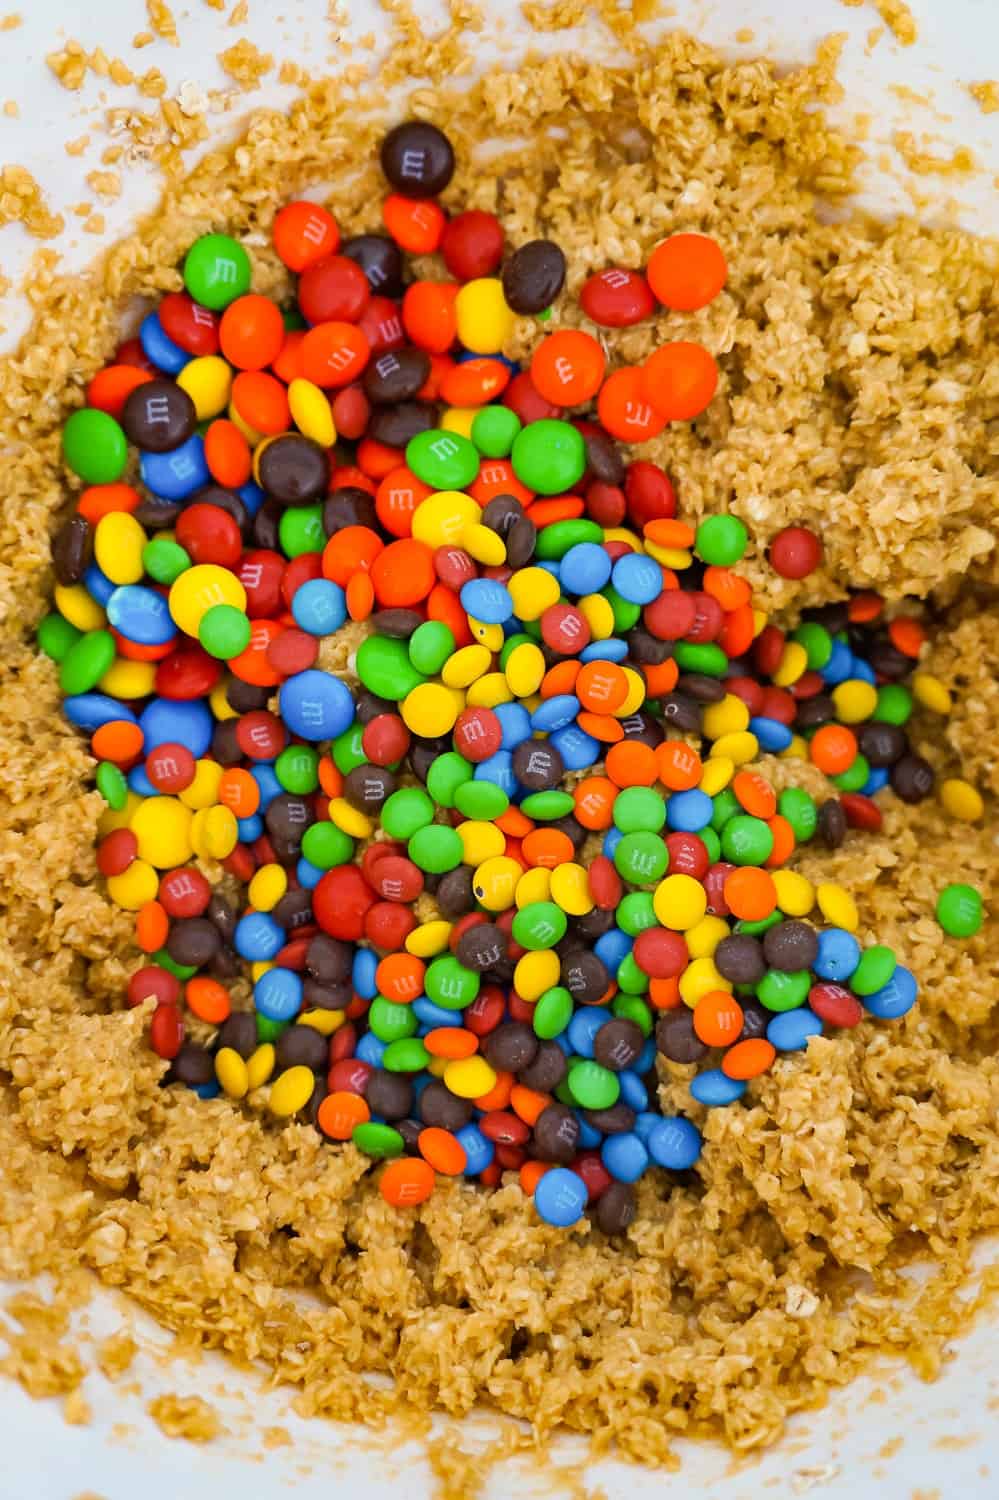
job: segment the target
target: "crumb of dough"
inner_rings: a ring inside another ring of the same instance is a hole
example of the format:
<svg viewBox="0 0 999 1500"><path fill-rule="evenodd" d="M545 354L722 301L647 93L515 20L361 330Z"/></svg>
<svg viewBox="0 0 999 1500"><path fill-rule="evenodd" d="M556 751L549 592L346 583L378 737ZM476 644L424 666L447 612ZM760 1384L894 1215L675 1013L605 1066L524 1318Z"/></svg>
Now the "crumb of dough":
<svg viewBox="0 0 999 1500"><path fill-rule="evenodd" d="M375 152L387 106L371 84L358 96L325 79L283 113L258 112L240 143L211 151L87 277L64 277L44 250L29 285L37 323L19 351L0 362L0 633L0 1272L9 1277L90 1272L129 1295L187 1348L215 1347L293 1388L299 1414L419 1427L435 1409L459 1418L480 1403L529 1425L532 1445L564 1426L647 1464L673 1466L675 1437L715 1437L744 1454L777 1440L793 1412L813 1408L884 1353L933 1378L952 1338L997 1289L994 1271L968 1300L973 1236L999 1225L999 928L995 801L980 824L955 826L933 799L913 809L889 801L883 831L795 857L807 878L844 883L862 910L861 940L888 942L920 980L920 1004L900 1022L821 1038L750 1085L739 1108L707 1112L690 1099L690 1069L662 1064L661 1101L704 1126L707 1150L687 1178L646 1173L629 1234L613 1242L585 1223L570 1234L541 1223L512 1175L492 1194L455 1179L405 1215L382 1201L370 1162L351 1146L328 1147L311 1127L161 1084L166 1065L147 1047L147 1014L122 1007L126 979L139 963L128 915L112 907L96 874L94 847L102 811L85 742L61 719L56 668L36 652L30 632L49 605L49 542L75 488L59 460L59 426L120 339L122 308L180 288L179 263L192 240L212 227L251 245L254 290L285 300L292 285L268 238L275 213L287 199L322 181L345 236L375 227L381 191ZM856 584L930 599L938 619L925 661L956 693L949 720L914 714L912 742L942 772L991 784L999 623L994 425L999 363L993 246L959 231L851 215L844 205L861 153L828 126L820 105L835 95L835 43L807 69L728 59L677 33L617 71L564 53L455 87L473 68L475 17L432 36L401 0L392 0L394 42L379 83L427 81L393 106L440 122L455 141L459 165L444 204L496 211L512 244L543 234L563 244L571 267L559 324L585 325L574 294L590 271L612 263L638 267L673 226L704 230L724 244L732 272L724 294L681 324L718 356L720 393L699 422L668 431L639 451L670 470L685 518L728 510L744 519L752 541L741 569L781 621ZM823 532L824 562L804 584L772 577L763 560L770 538L793 520ZM957 859L987 903L982 932L963 943L946 938L931 913ZM614 361L639 362L681 325L665 311L647 325L606 334ZM84 1375L53 1333L33 1384L64 1396ZM768 758L767 779L829 792L815 767ZM168 151L160 114L121 129L135 150ZM321 647L345 674L364 626ZM520 319L508 354L523 359L538 331ZM817 194L845 211L835 224L816 214ZM919 1255L932 1265L916 1290L907 1269ZM563 131L557 154L530 145L555 129ZM473 154L485 142L498 152L487 174ZM451 1464L473 1494L482 1471Z"/></svg>
<svg viewBox="0 0 999 1500"><path fill-rule="evenodd" d="M877 44L883 36L886 28L882 26L871 27L867 33L865 50L868 56L872 53ZM850 3L850 0L843 0L843 3Z"/></svg>
<svg viewBox="0 0 999 1500"><path fill-rule="evenodd" d="M249 13L249 9L248 0L237 0L227 19L227 25L233 27L242 24L248 19Z"/></svg>
<svg viewBox="0 0 999 1500"><path fill-rule="evenodd" d="M919 92L906 84L894 84L889 86L889 91L902 101L908 103L918 105L924 108L933 108L932 99L928 94Z"/></svg>
<svg viewBox="0 0 999 1500"><path fill-rule="evenodd" d="M93 1413L89 1403L79 1390L71 1391L63 1400L63 1418L68 1425L77 1426L86 1426L92 1421Z"/></svg>
<svg viewBox="0 0 999 1500"><path fill-rule="evenodd" d="M833 1463L804 1467L792 1471L791 1478L791 1490L794 1495L803 1495L818 1487L830 1483L840 1472L840 1465Z"/></svg>
<svg viewBox="0 0 999 1500"><path fill-rule="evenodd" d="M251 90L258 85L262 77L272 70L274 63L273 55L260 51L253 42L244 38L218 54L218 59L224 71L237 82L242 89Z"/></svg>
<svg viewBox="0 0 999 1500"><path fill-rule="evenodd" d="M174 46L179 46L179 41L176 23L172 10L165 0L146 0L146 8L149 24L154 33Z"/></svg>
<svg viewBox="0 0 999 1500"><path fill-rule="evenodd" d="M545 3L545 0L524 0L520 8L524 17L535 31L539 32L559 30L579 24L591 9L590 0L555 0L555 3Z"/></svg>
<svg viewBox="0 0 999 1500"><path fill-rule="evenodd" d="M98 1347L97 1354L98 1367L108 1380L116 1381L130 1368L138 1351L138 1347L134 1339L126 1331L122 1330L105 1338Z"/></svg>
<svg viewBox="0 0 999 1500"><path fill-rule="evenodd" d="M140 50L150 45L155 41L155 37L153 33L149 31L142 31L135 34L132 39L131 46L136 50Z"/></svg>
<svg viewBox="0 0 999 1500"><path fill-rule="evenodd" d="M181 84L176 97L177 106L183 115L193 118L205 115L210 102L208 93L195 80L185 80Z"/></svg>
<svg viewBox="0 0 999 1500"><path fill-rule="evenodd" d="M120 175L115 172L94 170L87 174L85 179L89 187L100 197L106 200L113 200L120 196L122 188Z"/></svg>
<svg viewBox="0 0 999 1500"><path fill-rule="evenodd" d="M980 82L968 84L968 91L977 102L983 113L990 114L999 111L999 81L993 80L985 80Z"/></svg>
<svg viewBox="0 0 999 1500"><path fill-rule="evenodd" d="M76 91L82 88L89 65L89 56L85 48L77 41L69 40L63 49L47 54L45 62L62 87L71 91Z"/></svg>
<svg viewBox="0 0 999 1500"><path fill-rule="evenodd" d="M282 1426L275 1425L263 1427L261 1434L261 1438L264 1448L269 1451L293 1445L293 1440L287 1429Z"/></svg>
<svg viewBox="0 0 999 1500"><path fill-rule="evenodd" d="M287 60L280 64L278 79L281 84L289 84L301 86L309 81L306 69L301 65Z"/></svg>
<svg viewBox="0 0 999 1500"><path fill-rule="evenodd" d="M46 62L50 70L64 88L73 91L81 90L89 70L101 78L108 78L117 85L124 86L134 82L134 73L122 59L108 56L100 46L89 53L79 42L70 39L61 51L56 51L47 55Z"/></svg>
<svg viewBox="0 0 999 1500"><path fill-rule="evenodd" d="M479 1494L496 1464L528 1446L525 1436L514 1431L505 1432L497 1439L474 1451L469 1450L466 1439L460 1429L450 1428L438 1436L429 1446L427 1455L432 1472L437 1483L436 1500L463 1500L466 1496ZM572 1500L582 1500L582 1496L577 1493ZM573 1493L571 1482L567 1492ZM559 1475L564 1474L560 1465Z"/></svg>
<svg viewBox="0 0 999 1500"><path fill-rule="evenodd" d="M6 99L3 104L3 111L4 115L10 118L19 118L20 114L20 107L16 100L12 99Z"/></svg>
<svg viewBox="0 0 999 1500"><path fill-rule="evenodd" d="M970 149L964 146L955 147L949 157L938 157L920 148L911 132L895 131L892 136L892 143L910 171L922 175L961 176L973 173L977 168L976 160Z"/></svg>
<svg viewBox="0 0 999 1500"><path fill-rule="evenodd" d="M23 23L23 18L21 14L16 12L11 12L0 16L0 33L14 30L20 27Z"/></svg>
<svg viewBox="0 0 999 1500"><path fill-rule="evenodd" d="M903 0L870 0L887 27L902 46L911 46L918 38L918 29L910 8ZM877 28L868 33L868 43L871 47L883 33L883 28ZM840 0L843 5L850 8L860 8L866 0Z"/></svg>
<svg viewBox="0 0 999 1500"><path fill-rule="evenodd" d="M31 173L23 166L9 165L0 167L0 226L14 222L22 223L29 233L38 238L51 238L59 234L66 225L62 214L52 212L47 206L41 187Z"/></svg>
<svg viewBox="0 0 999 1500"><path fill-rule="evenodd" d="M165 95L167 88L167 81L161 70L157 67L152 67L138 79L138 91L144 98L161 98Z"/></svg>
<svg viewBox="0 0 999 1500"><path fill-rule="evenodd" d="M90 143L91 137L86 134L65 142L64 147L66 154L75 157L82 156Z"/></svg>
<svg viewBox="0 0 999 1500"><path fill-rule="evenodd" d="M902 0L874 0L877 11L896 39L903 46L913 45L918 38L918 28L909 6Z"/></svg>
<svg viewBox="0 0 999 1500"><path fill-rule="evenodd" d="M81 1492L74 1496L71 1500L106 1500L106 1497L100 1495L96 1492L88 1490L88 1491Z"/></svg>
<svg viewBox="0 0 999 1500"><path fill-rule="evenodd" d="M183 161L180 152L208 138L208 126L202 113L187 114L176 100L163 100L160 112L166 138L156 157L167 175L174 175L181 170Z"/></svg>
<svg viewBox="0 0 999 1500"><path fill-rule="evenodd" d="M217 1413L211 1405L199 1396L184 1397L174 1394L166 1394L150 1400L146 1409L167 1437L182 1438L195 1443L211 1442L224 1430Z"/></svg>
<svg viewBox="0 0 999 1500"><path fill-rule="evenodd" d="M53 1334L34 1329L21 1335L2 1334L8 1345L7 1352L0 1359L0 1372L16 1379L30 1396L37 1398L68 1394L80 1386L85 1374L85 1368L77 1352Z"/></svg>
<svg viewBox="0 0 999 1500"><path fill-rule="evenodd" d="M795 1283L790 1283L785 1290L785 1310L789 1316L797 1318L806 1318L812 1316L819 1307L819 1300L814 1293L807 1288Z"/></svg>

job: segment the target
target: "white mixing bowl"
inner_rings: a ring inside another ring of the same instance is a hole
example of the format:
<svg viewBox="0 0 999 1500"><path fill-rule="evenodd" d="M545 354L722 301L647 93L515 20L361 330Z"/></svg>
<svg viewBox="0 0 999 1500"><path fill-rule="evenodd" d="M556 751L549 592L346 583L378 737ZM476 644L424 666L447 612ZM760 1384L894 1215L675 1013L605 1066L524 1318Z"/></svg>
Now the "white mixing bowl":
<svg viewBox="0 0 999 1500"><path fill-rule="evenodd" d="M95 1414L90 1427L68 1427L56 1402L31 1401L18 1386L0 1381L0 1426L6 1435L0 1470L0 1500L90 1500L215 1500L218 1495L285 1495L294 1500L329 1500L331 1491L368 1500L425 1500L433 1486L421 1449L328 1424L300 1421L290 1411L291 1392L262 1393L259 1380L212 1356L190 1365L162 1358L169 1338L120 1299L101 1292L84 1316L95 1339L130 1321L143 1348L124 1383L141 1382L141 1395L91 1375L82 1389ZM683 1471L673 1476L606 1461L588 1468L585 1483L637 1500L706 1493L714 1500L759 1500L768 1494L814 1492L818 1500L935 1500L996 1494L999 1483L999 1419L995 1410L997 1320L983 1323L957 1345L938 1383L928 1386L900 1367L884 1368L836 1395L824 1411L794 1421L784 1444L740 1465L723 1449L682 1442ZM985 116L967 94L966 84L999 72L998 0L909 0L921 33L916 45L903 49L887 34L871 48L867 34L881 23L871 0L854 9L832 0L673 0L672 11L650 27L685 27L734 55L768 54L787 64L809 59L818 40L831 32L848 32L840 73L847 94L832 116L848 125L855 114L869 116L874 157L899 128L931 135L936 156L966 144L988 170L969 179L920 178L924 215L955 217L969 228L999 234L999 113ZM99 143L84 160L65 155L64 143L100 119L102 82L91 77L81 94L62 91L44 65L44 57L71 37L164 70L173 92L185 79L207 88L223 85L215 54L245 34L276 56L304 62L315 73L338 58L323 0L250 0L248 24L234 30L201 0L175 6L181 45L130 53L130 37L146 25L143 8L132 0L32 0L20 28L0 34L0 99L19 102L20 118L0 114L0 159L29 167L73 227L72 205L90 196L83 177L95 166ZM206 1449L166 1438L145 1413L145 1402L160 1391L205 1395L221 1411L229 1432ZM114 241L157 196L156 179L130 173L124 199L105 206L106 234L96 238L70 228L56 244L68 266L84 266L102 243ZM863 202L883 214L911 209L911 201L893 175L871 166L865 173ZM287 104L295 91L269 82L233 112L212 117L220 138L230 138L251 107ZM0 231L0 269L17 284L37 243L15 225ZM550 1481L531 1464L497 1472L490 1494L552 1494ZM351 19L344 36L384 35L387 20L373 0L348 0ZM0 347L9 346L27 324L27 307L15 290L0 302ZM533 39L545 47L607 52L605 36L586 26L573 33ZM512 0L484 0L507 48L526 29ZM286 1427L294 1446L264 1450L262 1429ZM582 1445L568 1440L556 1450L565 1462L582 1457ZM441 20L439 0L416 0L429 22ZM483 34L483 61L496 54L497 28ZM482 1440L484 1425L470 1422L462 1431L469 1446ZM929 100L921 105L892 91L900 84Z"/></svg>

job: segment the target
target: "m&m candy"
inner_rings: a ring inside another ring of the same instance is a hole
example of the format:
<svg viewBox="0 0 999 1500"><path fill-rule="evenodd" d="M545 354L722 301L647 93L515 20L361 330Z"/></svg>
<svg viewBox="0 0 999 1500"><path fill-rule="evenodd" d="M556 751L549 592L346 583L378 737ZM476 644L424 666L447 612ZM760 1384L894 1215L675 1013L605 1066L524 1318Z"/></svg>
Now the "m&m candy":
<svg viewBox="0 0 999 1500"><path fill-rule="evenodd" d="M742 515L718 511L690 521L665 469L630 449L726 400L726 357L682 336L685 317L722 294L730 270L722 246L705 234L676 233L652 249L644 269L595 269L570 307L565 253L547 238L511 245L496 214L437 203L456 169L452 143L430 122L405 121L384 139L384 230L343 238L334 211L300 199L274 220L273 250L298 282L287 306L255 289L251 254L228 234L204 234L183 258L182 285L143 318L135 357L116 356L63 427L63 452L78 504L53 542L54 602L37 635L56 670L67 716L88 739L103 802L96 859L111 900L134 914L139 961L124 998L150 1007L149 1039L169 1082L311 1124L337 1149L347 1141L369 1157L387 1203L417 1213L441 1176L517 1182L548 1226L626 1234L643 1174L697 1171L703 1113L755 1098L770 1067L792 1068L813 1037L904 1018L917 999L917 979L889 946L860 940L861 914L844 886L805 878L796 856L880 829L885 803L929 797L936 780L910 719L951 711L951 689L918 668L926 627L867 593L802 611L787 627L760 607L748 580L767 564L779 577L804 580L822 564L822 541L799 524L759 539ZM629 328L657 314L670 308L672 336L639 367L608 359L599 329ZM948 936L972 940L983 922L980 892L962 883L941 891L934 914ZM983 813L976 787L950 776L938 792L948 817L972 823ZM514 344L529 317L540 321L529 359L511 359ZM440 251L439 274L410 276L405 257ZM821 796L789 783L807 761ZM682 1113L659 1103L667 1076Z"/></svg>

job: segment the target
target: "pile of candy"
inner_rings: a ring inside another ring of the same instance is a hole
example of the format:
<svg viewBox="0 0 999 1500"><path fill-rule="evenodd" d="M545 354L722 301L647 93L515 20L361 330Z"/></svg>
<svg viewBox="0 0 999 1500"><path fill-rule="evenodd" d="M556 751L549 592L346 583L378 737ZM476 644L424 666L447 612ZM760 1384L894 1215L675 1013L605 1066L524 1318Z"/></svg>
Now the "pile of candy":
<svg viewBox="0 0 999 1500"><path fill-rule="evenodd" d="M657 1107L655 1058L711 1063L689 1086L702 1105L729 1105L775 1060L824 1030L904 1015L917 985L886 946L859 947L852 897L787 868L797 846L882 824L874 795L886 786L910 803L931 793L933 771L909 746L905 727L915 700L945 712L946 689L915 670L923 627L867 594L813 612L789 635L765 618L736 571L748 534L730 514L684 524L667 474L649 461L625 462L614 441L638 442L704 410L718 379L713 357L694 342L666 343L642 367L608 371L601 343L585 330L552 331L523 371L502 355L518 314L546 318L567 271L558 246L536 240L506 257L499 220L476 210L448 219L435 199L454 171L452 146L434 126L408 122L384 140L385 230L344 241L324 207L294 201L276 216L273 244L299 285L292 309L253 293L246 250L219 233L197 240L183 264L185 291L168 294L98 376L63 431L66 462L85 487L54 545L55 609L40 625L40 647L58 663L67 716L89 736L105 801L97 860L112 900L134 913L144 963L130 979L128 1003L155 998L149 1039L177 1082L237 1099L268 1086L267 1107L387 1161L380 1190L395 1205L422 1202L442 1172L493 1183L513 1169L548 1223L573 1225L590 1205L606 1233L622 1232L634 1214L633 1182L652 1164L680 1172L698 1159L700 1131ZM726 283L725 257L712 239L678 233L656 249L644 274L614 268L589 278L580 303L592 323L611 328L706 305ZM765 752L812 760L834 783L821 807L798 788L776 792L751 763ZM769 561L785 577L805 577L822 557L813 533L790 526L771 542ZM358 690L322 665L322 642L359 621L349 672ZM440 251L452 280L404 282L404 255ZM982 919L971 897L947 897L948 931L971 933ZM942 791L958 817L981 816L974 788L952 781ZM233 1010L231 987L249 968L254 1010ZM188 1015L218 1030L207 1045L188 1037Z"/></svg>

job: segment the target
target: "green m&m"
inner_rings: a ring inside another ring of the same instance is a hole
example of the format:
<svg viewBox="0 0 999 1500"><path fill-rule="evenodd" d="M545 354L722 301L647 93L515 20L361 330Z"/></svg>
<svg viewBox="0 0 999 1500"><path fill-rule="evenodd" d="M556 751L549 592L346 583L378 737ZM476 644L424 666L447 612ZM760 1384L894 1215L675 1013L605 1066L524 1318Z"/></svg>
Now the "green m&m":
<svg viewBox="0 0 999 1500"><path fill-rule="evenodd" d="M807 792L800 788L790 787L780 792L778 799L778 811L789 823L795 835L796 842L800 844L810 841L815 835L818 824L818 813L815 801Z"/></svg>
<svg viewBox="0 0 999 1500"><path fill-rule="evenodd" d="M428 620L418 626L409 640L408 649L411 662L416 669L427 676L433 676L439 673L456 648L455 637L450 628L442 621Z"/></svg>
<svg viewBox="0 0 999 1500"><path fill-rule="evenodd" d="M741 812L741 805L731 787L725 787L713 797L713 809L710 828L720 835L727 823Z"/></svg>
<svg viewBox="0 0 999 1500"><path fill-rule="evenodd" d="M419 1022L410 1005L397 1004L379 995L373 999L369 1008L367 1018L370 1029L379 1040L387 1044L413 1036L418 1029Z"/></svg>
<svg viewBox="0 0 999 1500"><path fill-rule="evenodd" d="M535 555L538 560L560 561L572 547L585 543L601 544L603 537L602 528L584 517L551 523L539 532L536 544Z"/></svg>
<svg viewBox="0 0 999 1500"><path fill-rule="evenodd" d="M947 935L963 938L974 936L981 929L983 918L983 903L981 894L975 887L964 883L953 883L946 886L939 894L936 905L936 919Z"/></svg>
<svg viewBox="0 0 999 1500"><path fill-rule="evenodd" d="M409 858L421 869L432 874L444 874L462 864L464 851L461 838L455 829L432 823L419 829L408 841L407 850Z"/></svg>
<svg viewBox="0 0 999 1500"><path fill-rule="evenodd" d="M312 746L302 745L288 745L278 756L274 765L275 774L283 789L299 795L307 795L316 790L319 784L318 770L319 760L318 752Z"/></svg>
<svg viewBox="0 0 999 1500"><path fill-rule="evenodd" d="M325 870L347 863L353 858L354 840L331 822L323 821L312 824L303 834L301 848L303 857L318 869Z"/></svg>
<svg viewBox="0 0 999 1500"><path fill-rule="evenodd" d="M250 642L252 627L246 613L232 605L223 603L212 606L203 614L198 628L198 639L204 650L216 659L229 660L246 650Z"/></svg>
<svg viewBox="0 0 999 1500"><path fill-rule="evenodd" d="M805 647L808 669L813 670L820 670L827 665L832 653L833 641L828 631L818 623L810 621L801 623L792 634L790 638Z"/></svg>
<svg viewBox="0 0 999 1500"><path fill-rule="evenodd" d="M649 976L639 966L632 953L628 952L624 957L618 967L615 978L620 990L626 995L637 996L647 991L649 984Z"/></svg>
<svg viewBox="0 0 999 1500"><path fill-rule="evenodd" d="M628 935L633 937L646 930L659 924L655 913L653 895L648 892L630 892L622 898L615 911L615 918L617 926Z"/></svg>
<svg viewBox="0 0 999 1500"><path fill-rule="evenodd" d="M147 574L157 582L167 585L171 584L192 565L190 556L182 546L169 538L158 536L147 542L142 551L142 562Z"/></svg>
<svg viewBox="0 0 999 1500"><path fill-rule="evenodd" d="M289 559L308 553L322 552L327 540L322 521L323 507L318 505L289 506L281 516L278 529L281 549Z"/></svg>
<svg viewBox="0 0 999 1500"><path fill-rule="evenodd" d="M441 807L450 808L455 806L458 789L471 783L473 778L473 765L456 751L449 751L435 759L431 765L427 777L427 788L435 803ZM479 786L487 783L474 783Z"/></svg>
<svg viewBox="0 0 999 1500"><path fill-rule="evenodd" d="M494 783L487 781L466 780L460 783L453 791L453 805L467 818L482 821L493 821L509 809L509 798L505 791Z"/></svg>
<svg viewBox="0 0 999 1500"><path fill-rule="evenodd" d="M367 763L367 758L362 743L364 726L357 720L333 740L331 747L332 756L337 769L345 776L358 767Z"/></svg>
<svg viewBox="0 0 999 1500"><path fill-rule="evenodd" d="M461 1010L472 1004L479 992L480 979L477 973L467 968L451 955L445 955L434 959L429 965L424 975L424 984L427 997L435 1004L449 1010Z"/></svg>
<svg viewBox="0 0 999 1500"><path fill-rule="evenodd" d="M489 458L504 458L510 454L513 444L522 426L520 418L508 407L501 405L489 405L480 409L473 420L471 430L471 440L482 455Z"/></svg>
<svg viewBox="0 0 999 1500"><path fill-rule="evenodd" d="M216 311L221 310L249 291L251 280L251 265L246 251L237 241L225 234L209 233L196 240L186 255L183 268L183 278L187 290L195 302Z"/></svg>
<svg viewBox="0 0 999 1500"><path fill-rule="evenodd" d="M660 835L647 831L640 831L624 834L614 851L614 864L619 874L631 883L637 885L648 885L661 879L667 868L669 856L665 843Z"/></svg>
<svg viewBox="0 0 999 1500"><path fill-rule="evenodd" d="M351 1138L354 1144L367 1155L382 1159L401 1155L405 1148L404 1139L398 1131L389 1125L373 1121L366 1121L354 1127Z"/></svg>
<svg viewBox="0 0 999 1500"><path fill-rule="evenodd" d="M617 1100L620 1094L620 1081L613 1071L592 1060L584 1059L571 1065L566 1081L571 1099L582 1108L596 1110L610 1108Z"/></svg>
<svg viewBox="0 0 999 1500"><path fill-rule="evenodd" d="M103 761L98 766L95 779L98 790L112 810L119 811L126 806L128 797L128 783L122 770L111 762Z"/></svg>
<svg viewBox="0 0 999 1500"><path fill-rule="evenodd" d="M435 808L431 797L419 787L406 787L393 792L383 804L380 816L382 827L393 839L408 840L420 830L433 823Z"/></svg>
<svg viewBox="0 0 999 1500"><path fill-rule="evenodd" d="M257 1011L255 1015L258 1041L263 1044L275 1041L287 1028L289 1023L285 1021L275 1020Z"/></svg>
<svg viewBox="0 0 999 1500"><path fill-rule="evenodd" d="M907 723L913 712L913 700L911 692L904 685L895 683L885 683L877 689L877 705L871 717L874 722L883 722L903 726Z"/></svg>
<svg viewBox="0 0 999 1500"><path fill-rule="evenodd" d="M463 490L478 476L480 460L478 451L472 441L457 433L435 429L419 433L410 440L405 451L407 466L422 482L431 486L436 491Z"/></svg>
<svg viewBox="0 0 999 1500"><path fill-rule="evenodd" d="M552 1039L560 1035L568 1025L574 1011L574 1002L570 991L562 986L556 986L544 993L535 1005L532 1019L532 1023L535 1034L543 1040Z"/></svg>
<svg viewBox="0 0 999 1500"><path fill-rule="evenodd" d="M607 584L600 593L611 606L615 632L620 634L631 629L637 624L641 614L641 606L624 598L612 584Z"/></svg>
<svg viewBox="0 0 999 1500"><path fill-rule="evenodd" d="M70 469L89 485L113 483L121 478L127 463L127 443L124 432L118 422L108 414L95 408L82 408L72 413L62 430L62 447L65 460Z"/></svg>
<svg viewBox="0 0 999 1500"><path fill-rule="evenodd" d="M511 459L515 475L522 484L542 495L555 495L569 492L578 483L586 469L585 443L581 434L568 422L545 418L527 425L517 435L511 448Z"/></svg>
<svg viewBox="0 0 999 1500"><path fill-rule="evenodd" d="M786 972L778 970L770 970L758 984L756 990L757 997L762 1005L773 1012L781 1012L797 1008L803 1004L809 992L812 982L811 974L807 971Z"/></svg>
<svg viewBox="0 0 999 1500"><path fill-rule="evenodd" d="M527 904L515 913L512 924L513 940L527 950L540 950L554 947L566 933L568 924L566 913L553 902L541 901Z"/></svg>
<svg viewBox="0 0 999 1500"><path fill-rule="evenodd" d="M362 685L377 696L393 702L400 701L427 679L412 665L405 641L385 636L373 635L365 639L358 648L356 659L356 670Z"/></svg>
<svg viewBox="0 0 999 1500"><path fill-rule="evenodd" d="M430 1059L430 1055L423 1043L418 1037L413 1036L392 1041L386 1048L382 1058L381 1066L389 1072L417 1073L425 1069Z"/></svg>
<svg viewBox="0 0 999 1500"><path fill-rule="evenodd" d="M650 787L634 786L620 791L615 799L613 807L613 823L623 833L642 831L658 832L664 826L666 819L666 808L663 798Z"/></svg>
<svg viewBox="0 0 999 1500"><path fill-rule="evenodd" d="M710 565L727 567L741 559L748 543L748 534L745 526L737 517L726 514L708 516L698 524L695 540L695 549L699 557Z"/></svg>
<svg viewBox="0 0 999 1500"><path fill-rule="evenodd" d="M185 981L197 974L197 966L185 965L179 963L174 960L166 948L161 948L154 953L151 962L160 967L166 969L176 977Z"/></svg>
<svg viewBox="0 0 999 1500"><path fill-rule="evenodd" d="M61 663L75 644L82 639L82 633L60 614L54 612L45 616L38 625L37 640L40 648L50 659Z"/></svg>
<svg viewBox="0 0 999 1500"><path fill-rule="evenodd" d="M61 691L68 695L86 693L94 689L115 660L116 650L114 637L107 630L94 630L80 637L68 650L62 660L59 677Z"/></svg>
<svg viewBox="0 0 999 1500"><path fill-rule="evenodd" d="M571 793L553 789L534 793L523 799L521 809L527 817L540 821L549 821L568 816L573 813L575 804Z"/></svg>
<svg viewBox="0 0 999 1500"><path fill-rule="evenodd" d="M639 992L617 994L612 1004L612 1013L616 1018L630 1020L639 1026L645 1037L651 1036L653 1028L653 1016L649 1004L641 998ZM647 986L649 976L645 976Z"/></svg>
<svg viewBox="0 0 999 1500"><path fill-rule="evenodd" d="M711 642L700 644L681 641L676 643L674 650L674 657L680 670L685 673L720 677L725 674L729 666L729 660L722 648Z"/></svg>
<svg viewBox="0 0 999 1500"><path fill-rule="evenodd" d="M833 784L840 790L846 792L857 792L865 785L871 774L871 768L866 758L858 752L853 762L845 771L832 777Z"/></svg>
<svg viewBox="0 0 999 1500"><path fill-rule="evenodd" d="M773 852L774 836L767 823L760 819L747 814L737 814L726 822L721 833L722 858L733 864L748 866L763 866Z"/></svg>
<svg viewBox="0 0 999 1500"><path fill-rule="evenodd" d="M872 995L889 983L897 965L897 959L893 950L884 945L875 945L864 950L860 960L850 977L849 984L854 993L861 996Z"/></svg>

